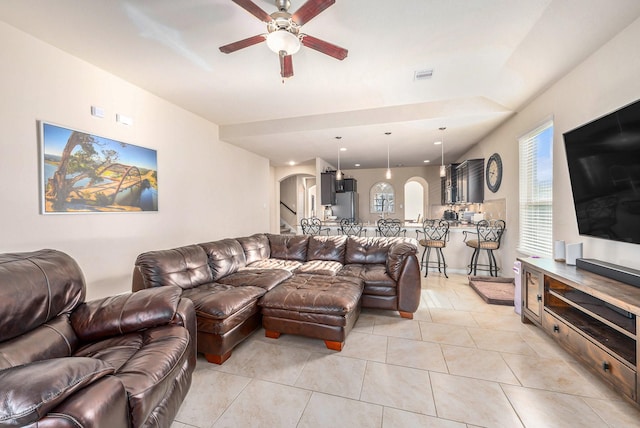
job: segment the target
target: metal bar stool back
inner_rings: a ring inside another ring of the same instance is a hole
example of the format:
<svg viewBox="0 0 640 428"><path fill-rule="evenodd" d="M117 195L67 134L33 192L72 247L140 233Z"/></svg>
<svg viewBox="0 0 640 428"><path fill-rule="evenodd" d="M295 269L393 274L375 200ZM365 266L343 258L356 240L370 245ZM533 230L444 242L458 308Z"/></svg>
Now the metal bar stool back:
<svg viewBox="0 0 640 428"><path fill-rule="evenodd" d="M469 274L477 275L477 270L482 270L489 271L490 276L498 276L499 270L495 256L493 251L500 248L501 239L507 224L502 220L487 221L489 220L481 220L476 225L476 232L471 234L475 235L475 239L466 240L469 236L469 232L465 231L463 232L465 236L464 241L467 246L474 249L469 264ZM478 261L481 249L487 251L488 264L479 264Z"/></svg>
<svg viewBox="0 0 640 428"><path fill-rule="evenodd" d="M406 229L402 229L402 222L398 219L378 219L377 224L376 235L386 237L397 237L401 235L406 237Z"/></svg>
<svg viewBox="0 0 640 428"><path fill-rule="evenodd" d="M424 248L421 260L420 266L425 268L425 277L427 277L430 265L437 266L439 272L444 273L445 278L448 278L446 271L446 261L442 249L446 247L446 243L449 239L449 222L442 220L425 219L423 222L422 230L416 230L416 234L420 245ZM434 249L437 257L437 261L430 261L431 249Z"/></svg>
<svg viewBox="0 0 640 428"><path fill-rule="evenodd" d="M300 223L301 225L302 231L304 235L318 235L325 231L328 236L330 229L327 227L323 229L321 220L315 217L309 218L303 218Z"/></svg>
<svg viewBox="0 0 640 428"><path fill-rule="evenodd" d="M343 235L352 236L361 236L363 231L363 224L355 221L354 219L349 219L345 218L340 221L340 226L339 233ZM366 230L365 233L366 235Z"/></svg>

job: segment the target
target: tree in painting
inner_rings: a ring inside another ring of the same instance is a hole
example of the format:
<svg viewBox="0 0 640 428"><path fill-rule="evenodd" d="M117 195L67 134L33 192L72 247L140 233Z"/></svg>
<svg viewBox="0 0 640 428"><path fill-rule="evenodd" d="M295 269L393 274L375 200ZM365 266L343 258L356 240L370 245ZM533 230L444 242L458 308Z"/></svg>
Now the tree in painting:
<svg viewBox="0 0 640 428"><path fill-rule="evenodd" d="M53 177L49 179L46 195L47 200L51 201L54 209L59 210L64 209L68 197L74 189L74 185L81 180L89 178L92 184L103 181L99 174L117 159L118 155L115 150L103 150L99 154L95 148L101 145L93 136L82 132L72 131L62 153L60 164Z"/></svg>

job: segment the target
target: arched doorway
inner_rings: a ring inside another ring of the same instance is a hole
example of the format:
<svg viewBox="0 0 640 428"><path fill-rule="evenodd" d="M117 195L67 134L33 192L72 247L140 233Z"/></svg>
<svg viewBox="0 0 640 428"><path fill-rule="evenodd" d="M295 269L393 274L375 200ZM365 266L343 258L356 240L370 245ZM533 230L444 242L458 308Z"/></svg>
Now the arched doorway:
<svg viewBox="0 0 640 428"><path fill-rule="evenodd" d="M315 177L308 174L294 174L280 180L279 185L279 213L280 233L296 233L299 228L301 218L310 217L316 210L316 198L315 193L316 185L316 181Z"/></svg>
<svg viewBox="0 0 640 428"><path fill-rule="evenodd" d="M405 217L405 221L421 221L428 216L428 183L423 177L412 177L405 182L404 189L404 193L405 205L404 209Z"/></svg>

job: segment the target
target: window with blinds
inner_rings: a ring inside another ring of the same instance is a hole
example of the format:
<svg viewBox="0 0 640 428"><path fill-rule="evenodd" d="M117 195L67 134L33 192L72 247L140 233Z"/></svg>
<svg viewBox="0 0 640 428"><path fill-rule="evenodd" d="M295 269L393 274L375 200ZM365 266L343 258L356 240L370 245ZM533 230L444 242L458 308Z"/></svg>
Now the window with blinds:
<svg viewBox="0 0 640 428"><path fill-rule="evenodd" d="M525 254L546 257L552 257L552 199L553 177L552 159L553 145L553 121L550 120L519 138L519 215L520 219L518 251Z"/></svg>

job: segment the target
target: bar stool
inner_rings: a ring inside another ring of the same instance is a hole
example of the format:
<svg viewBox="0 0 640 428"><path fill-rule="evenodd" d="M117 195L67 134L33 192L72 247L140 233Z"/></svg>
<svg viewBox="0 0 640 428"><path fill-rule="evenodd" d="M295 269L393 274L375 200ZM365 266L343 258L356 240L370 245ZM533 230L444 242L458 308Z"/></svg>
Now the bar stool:
<svg viewBox="0 0 640 428"><path fill-rule="evenodd" d="M465 244L469 247L474 249L469 264L469 274L473 273L474 277L477 273L477 270L489 271L490 276L498 276L498 268L496 259L493 251L499 249L502 235L506 227L505 221L501 220L495 220L491 222L484 220L480 220L476 226L476 232L463 231ZM478 264L479 255L481 250L487 250L488 264ZM467 240L469 234L476 235L476 239L471 239ZM481 266L480 270L477 266Z"/></svg>
<svg viewBox="0 0 640 428"><path fill-rule="evenodd" d="M315 217L311 217L309 218L305 218L301 219L301 225L302 231L304 235L318 235L325 231L328 236L330 228L326 227L326 228L322 227L322 223L321 220Z"/></svg>
<svg viewBox="0 0 640 428"><path fill-rule="evenodd" d="M420 267L425 267L425 276L427 278L429 266L437 264L438 272L443 272L445 277L448 278L446 271L446 261L442 249L446 247L446 243L449 239L449 223L444 220L438 220L428 219L423 221L422 230L416 230L416 234L420 245L424 247L423 253L421 258ZM431 249L435 249L437 261L430 261L430 255ZM419 238L421 233L424 238Z"/></svg>
<svg viewBox="0 0 640 428"><path fill-rule="evenodd" d="M352 236L361 236L364 231L366 237L366 230L363 230L363 224L354 220L355 219L349 219L345 218L340 221L340 227L338 230L339 234L343 235Z"/></svg>
<svg viewBox="0 0 640 428"><path fill-rule="evenodd" d="M402 236L406 236L406 229L402 229L402 222L398 219L378 219L377 224L376 235L383 237L398 237L402 232Z"/></svg>

